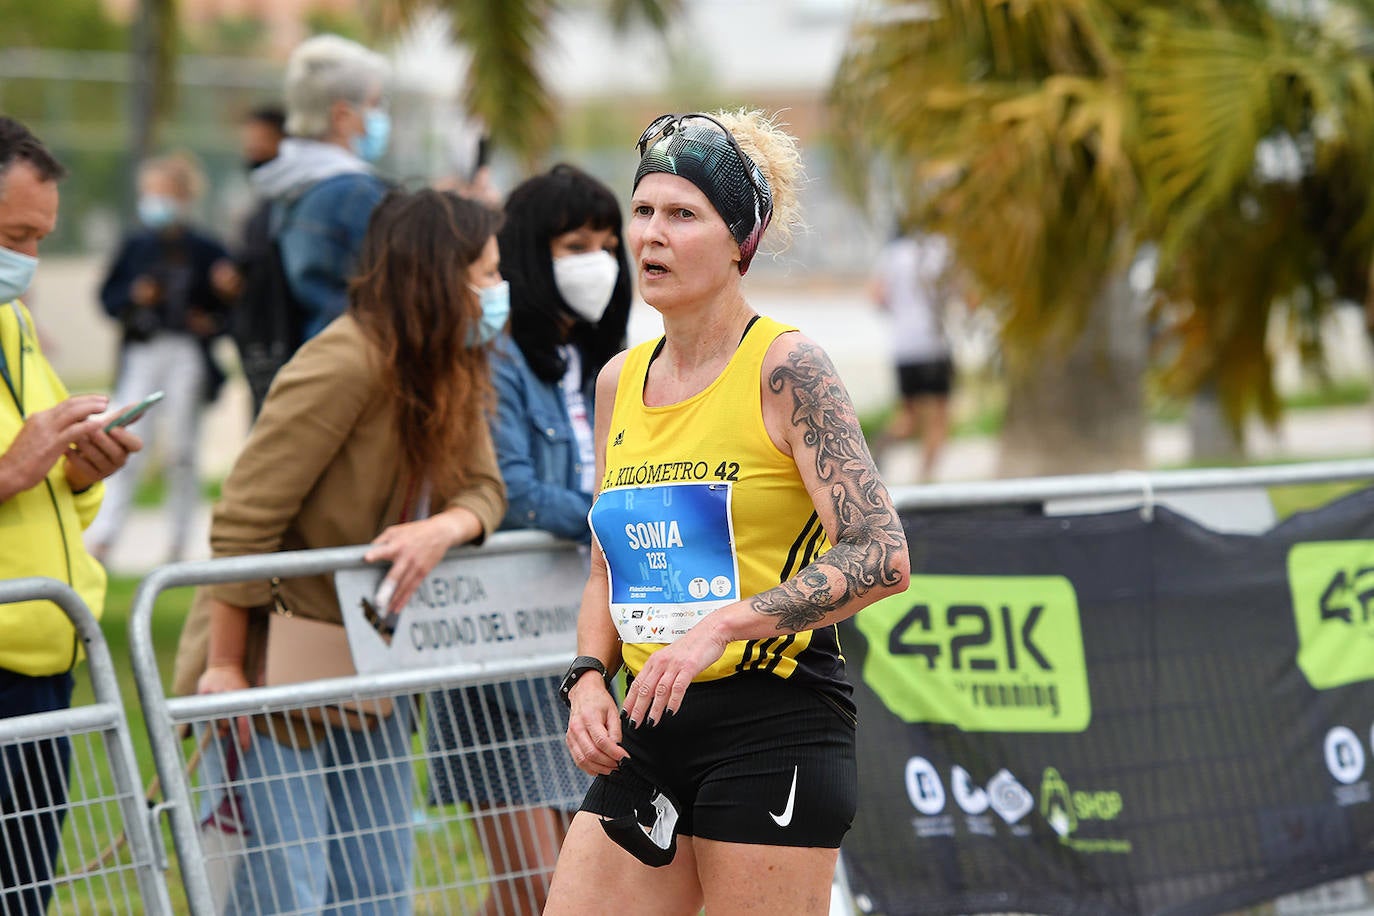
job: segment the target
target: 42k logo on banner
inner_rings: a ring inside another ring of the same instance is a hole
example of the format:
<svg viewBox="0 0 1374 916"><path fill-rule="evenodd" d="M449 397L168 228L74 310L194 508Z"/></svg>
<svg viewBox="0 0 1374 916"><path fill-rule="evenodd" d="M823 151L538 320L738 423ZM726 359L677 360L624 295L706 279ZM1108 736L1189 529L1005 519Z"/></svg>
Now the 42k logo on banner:
<svg viewBox="0 0 1374 916"><path fill-rule="evenodd" d="M1289 584L1299 645L1297 665L1313 688L1321 690L1374 678L1374 600L1374 541L1367 540L1296 543L1290 550L1287 559Z"/></svg>
<svg viewBox="0 0 1374 916"><path fill-rule="evenodd" d="M1078 732L1089 726L1091 707L1076 595L1068 579L1055 576L914 576L905 593L882 600L858 615L855 623L870 643L862 674L867 684L903 721L949 723L967 731L1043 732Z"/></svg>

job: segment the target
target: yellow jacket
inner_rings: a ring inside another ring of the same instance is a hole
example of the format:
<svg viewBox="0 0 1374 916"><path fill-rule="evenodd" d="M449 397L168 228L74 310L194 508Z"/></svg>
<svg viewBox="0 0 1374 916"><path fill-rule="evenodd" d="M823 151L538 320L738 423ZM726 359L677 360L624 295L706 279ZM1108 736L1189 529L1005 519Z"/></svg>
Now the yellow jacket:
<svg viewBox="0 0 1374 916"><path fill-rule="evenodd" d="M86 551L80 535L96 516L104 491L101 483L75 495L66 481L64 457L51 469L44 482L0 503L0 580L34 576L48 577L71 584L97 617L103 612L107 576L102 566ZM0 378L0 454L8 449L21 430L26 416L45 410L66 399L69 394L42 353L28 311L17 301L0 304L0 347L3 351L10 382ZM70 670L83 657L80 643L65 613L49 601L0 604L0 668L32 676L52 675Z"/></svg>

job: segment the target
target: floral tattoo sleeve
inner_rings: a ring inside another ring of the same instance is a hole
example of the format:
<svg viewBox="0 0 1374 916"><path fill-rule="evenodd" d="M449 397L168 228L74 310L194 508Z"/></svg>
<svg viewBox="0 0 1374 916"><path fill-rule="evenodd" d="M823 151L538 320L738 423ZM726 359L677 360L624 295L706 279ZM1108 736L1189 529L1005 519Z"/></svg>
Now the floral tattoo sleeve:
<svg viewBox="0 0 1374 916"><path fill-rule="evenodd" d="M774 370L769 377L769 389L778 395L790 389L792 400L791 423L801 429L806 450L798 454L798 461L813 460L820 479L827 483L837 521L836 540L831 549L785 582L751 599L751 607L759 613L777 617L778 630L801 631L878 585L893 586L902 578L894 559L907 549L903 528L863 438L853 406L828 355L813 344L801 343L790 352L787 364Z"/></svg>

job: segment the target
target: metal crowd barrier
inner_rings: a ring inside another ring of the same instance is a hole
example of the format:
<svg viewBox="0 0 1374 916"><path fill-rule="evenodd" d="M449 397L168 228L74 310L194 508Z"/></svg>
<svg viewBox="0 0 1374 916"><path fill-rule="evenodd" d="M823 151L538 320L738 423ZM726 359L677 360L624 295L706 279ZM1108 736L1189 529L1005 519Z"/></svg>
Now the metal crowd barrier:
<svg viewBox="0 0 1374 916"><path fill-rule="evenodd" d="M549 680L562 673L570 653L333 679L208 696L167 698L152 641L152 615L158 594L176 587L310 575L363 567L363 546L177 564L158 568L142 582L131 609L130 642L137 682L189 905L196 916L234 910L230 888L237 887L239 912L296 912L286 887L257 865L253 844L294 855L298 864L319 859L320 850L303 836L243 837L243 813L251 809L273 821L295 823L304 783L272 771L244 772L232 739L217 735L216 723L253 716L250 740L262 751L262 735L271 731L277 747L304 758L304 771L327 782L345 783L361 771L392 774L371 784L346 787L344 808L319 825L326 856L352 856L351 886L329 886L332 901L369 904L369 911L436 912L525 912L554 862L536 861L499 828L503 820L534 824L549 806L574 810L581 790L549 791L542 773L548 759L565 753L562 726L550 716L514 731L505 727L478 698L492 691L547 698ZM900 509L911 511L1028 504L1079 498L1128 497L1147 507L1168 493L1374 478L1374 460L1279 467L1119 474L899 488L893 494ZM500 554L530 554L576 548L540 534L497 535L486 546L456 550L451 557L475 563ZM368 727L335 729L316 741L298 736L309 719L359 722L352 708L390 700L394 714L368 720ZM835 912L853 912L841 867L833 899ZM363 840L384 851L381 859L356 858ZM460 723L466 739L445 744L438 735ZM201 750L204 760L194 774L187 769ZM312 875L316 865L300 864L298 874ZM537 805L524 800L540 792Z"/></svg>
<svg viewBox="0 0 1374 916"><path fill-rule="evenodd" d="M536 913L557 851L541 859L512 838L551 828L549 810L575 811L586 788L549 777L567 754L551 691L573 653L355 676L203 696L166 697L152 640L152 616L157 595L173 587L300 576L363 567L364 546L175 564L155 569L140 585L130 614L131 654L188 902L193 914L307 912L295 903L293 880L323 887L345 912ZM542 535L501 535L482 547L456 550L449 559L480 564L501 553L530 553L533 563L553 550L577 549ZM309 823L316 809L302 803L321 784L338 787L344 804L330 807L327 823ZM252 716L251 754L243 755L215 724ZM517 724L493 711L493 701L525 709ZM273 852L289 859L292 880L272 872ZM349 862L333 883L321 870L324 860ZM187 770L198 750L203 756L195 773ZM269 837L262 824L285 825Z"/></svg>
<svg viewBox="0 0 1374 916"><path fill-rule="evenodd" d="M1161 495L1374 479L1374 460L1358 459L1283 465L1146 472L1122 471L1111 473L894 487L892 494L897 510L918 511L1024 505L1064 500L1131 498L1143 507L1151 507Z"/></svg>
<svg viewBox="0 0 1374 916"><path fill-rule="evenodd" d="M892 487L895 508L906 513L1015 508L1056 514L1089 513L1137 506L1147 517L1158 504L1169 504L1172 497L1252 491L1276 487L1374 480L1374 459L1355 459L1282 465L1145 472L1134 471ZM1370 898L1364 885L1367 877L1353 876L1282 897L1267 906L1279 913L1309 914L1338 912L1323 903L1323 892L1337 900L1354 896L1362 902ZM1224 518L1230 506L1221 505L1206 510L1202 521L1209 526ZM1339 912L1372 912L1362 903L1357 910L1343 905ZM1027 916L1015 913L1001 913L996 916Z"/></svg>
<svg viewBox="0 0 1374 916"><path fill-rule="evenodd" d="M18 847L0 847L0 871L11 875L11 882L0 887L0 914L20 916L43 912L41 898L51 893L48 912L81 914L104 913L170 914L172 910L164 875L167 861L140 785L131 737L110 652L96 620L81 598L67 584L43 577L0 581L0 604L43 599L58 605L70 617L84 646L95 702L65 710L0 719L0 783L27 799L20 810L0 809L0 828L25 829L29 841ZM53 877L44 883L33 879L33 862L53 856L46 837L60 828L60 838Z"/></svg>

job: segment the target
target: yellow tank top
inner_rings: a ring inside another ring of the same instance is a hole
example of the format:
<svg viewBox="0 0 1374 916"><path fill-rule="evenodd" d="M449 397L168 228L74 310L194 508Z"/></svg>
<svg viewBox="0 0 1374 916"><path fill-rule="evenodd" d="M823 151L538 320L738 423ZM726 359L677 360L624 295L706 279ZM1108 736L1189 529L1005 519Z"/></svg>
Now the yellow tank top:
<svg viewBox="0 0 1374 916"><path fill-rule="evenodd" d="M642 399L648 369L662 339L630 349L619 379L606 446L606 470L589 518L607 560L611 586L611 615L622 638L624 663L632 674L639 671L650 654L686 632L696 620L720 606L761 593L791 577L830 546L793 460L775 447L764 426L761 399L761 370L768 348L779 335L795 330L765 317L755 321L720 376L703 391L677 404L647 407ZM767 672L849 696L834 626L823 629L729 643L724 656L697 676L699 682L747 672Z"/></svg>

